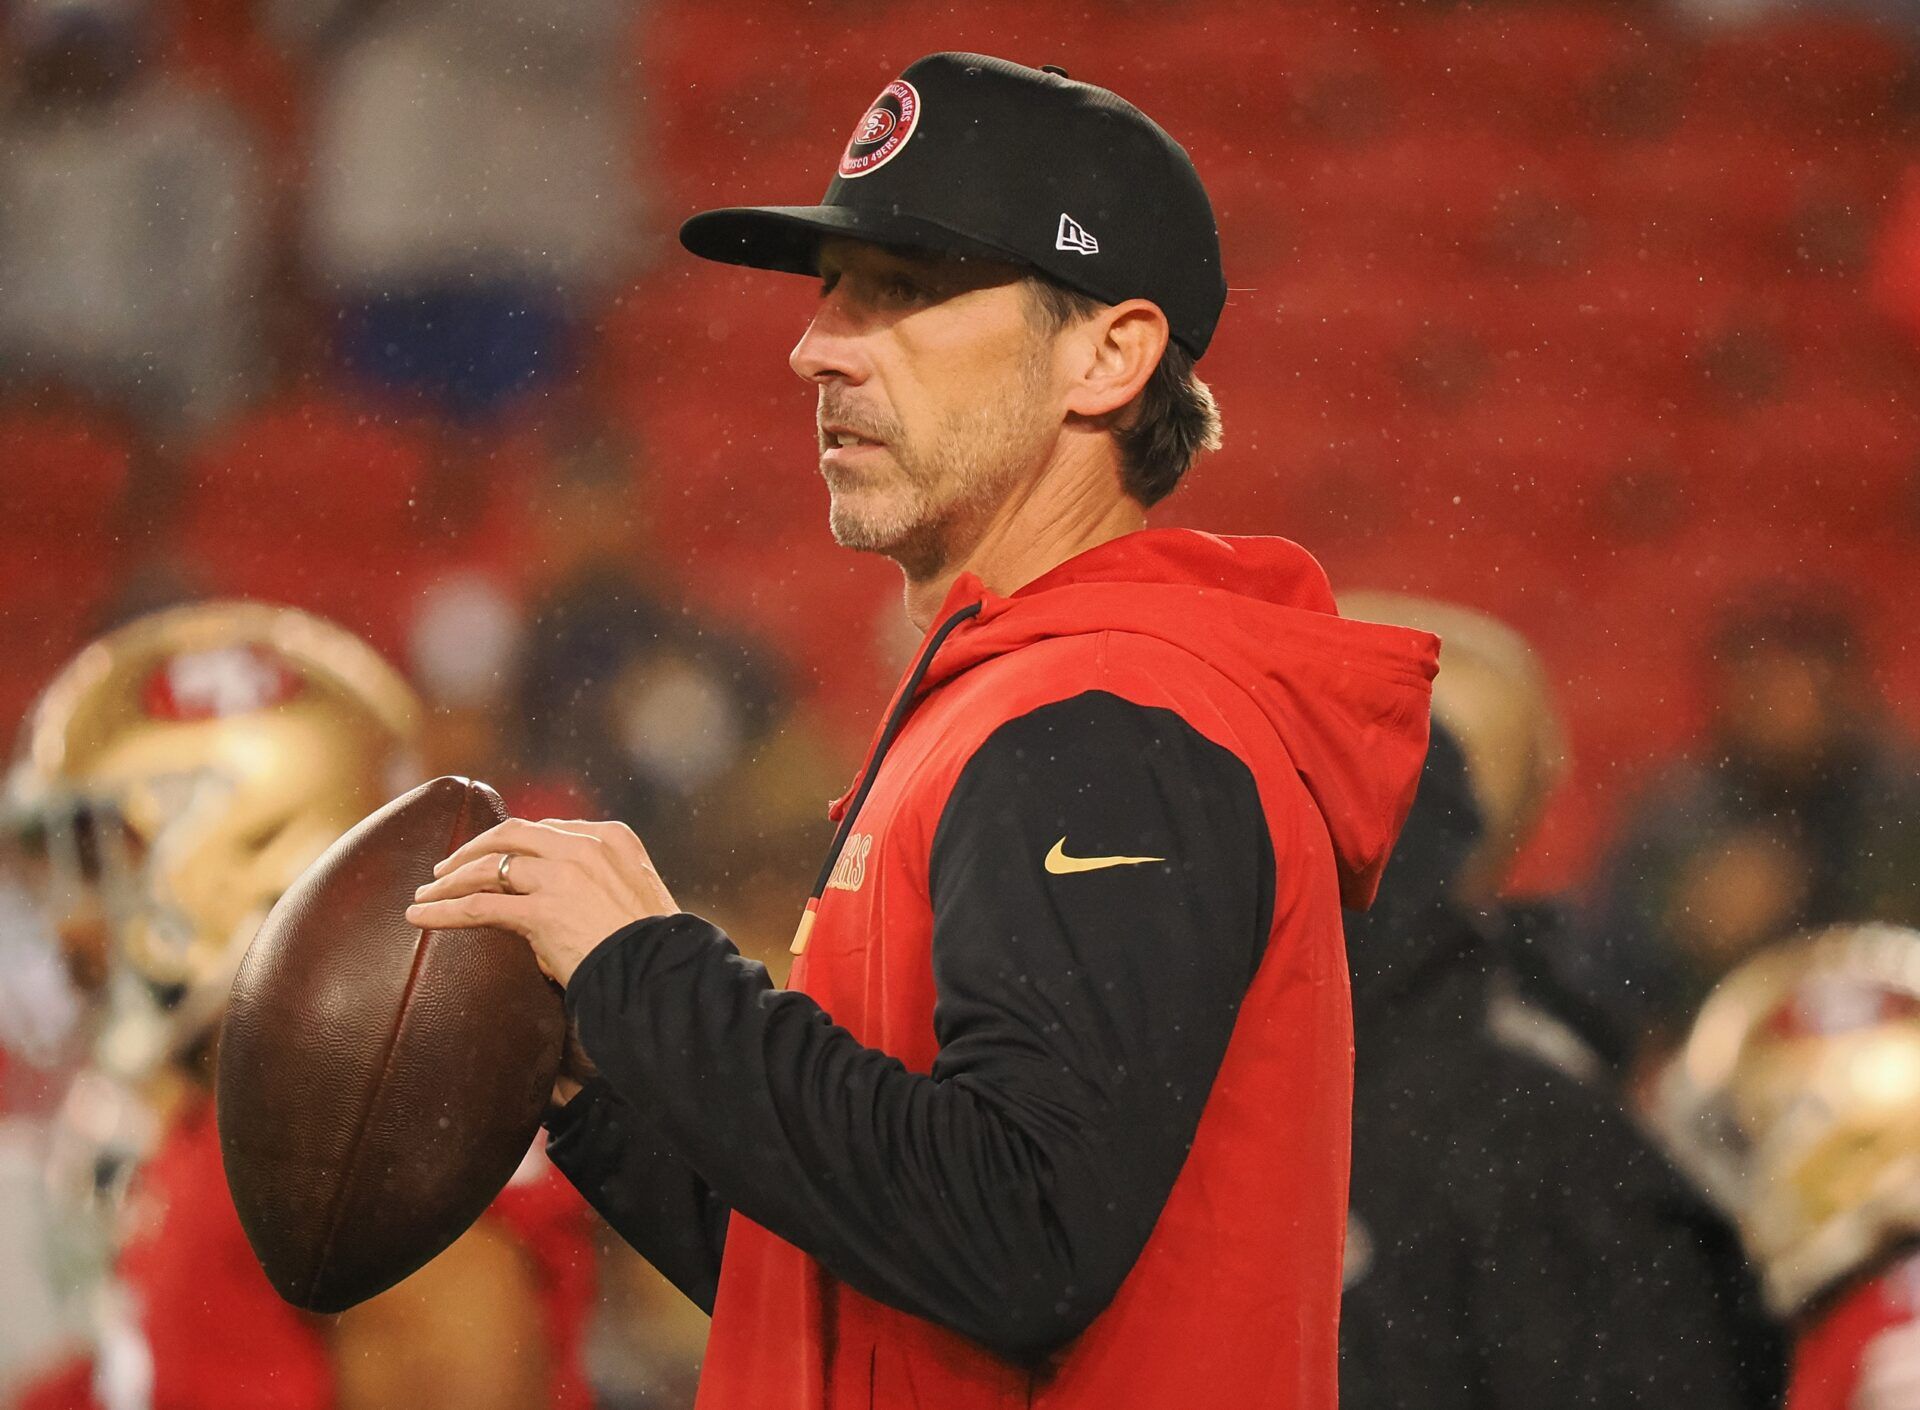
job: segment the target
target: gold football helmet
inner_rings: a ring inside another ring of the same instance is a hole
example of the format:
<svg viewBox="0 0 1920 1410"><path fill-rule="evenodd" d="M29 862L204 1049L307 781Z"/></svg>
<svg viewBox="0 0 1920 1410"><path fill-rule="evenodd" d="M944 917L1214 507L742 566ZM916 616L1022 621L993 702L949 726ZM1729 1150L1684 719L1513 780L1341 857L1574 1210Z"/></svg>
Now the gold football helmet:
<svg viewBox="0 0 1920 1410"><path fill-rule="evenodd" d="M1569 765L1567 745L1544 668L1530 644L1517 631L1492 616L1457 604L1380 591L1341 593L1340 606L1344 615L1430 631L1442 637L1440 667L1433 684L1432 711L1458 742L1466 759L1469 782L1484 825L1482 838L1464 868L1461 891L1468 901L1491 901Z"/></svg>
<svg viewBox="0 0 1920 1410"><path fill-rule="evenodd" d="M1737 1220L1776 1313L1791 1316L1819 1294L1920 1233L1920 932L1886 924L1835 927L1768 950L1726 975L1705 1004L1684 1047L1663 1079L1658 1116L1677 1154Z"/></svg>
<svg viewBox="0 0 1920 1410"><path fill-rule="evenodd" d="M149 1015L166 1033L133 1046L185 1048L217 1018L241 956L267 910L298 874L342 832L413 780L412 749L421 712L410 688L368 645L334 625L294 609L244 602L214 602L171 609L132 622L89 645L49 685L28 715L9 782L11 811L42 833L60 894L98 898L112 935L108 1028L139 1007L118 1003L112 987L127 975L153 998ZM144 1066L106 1059L112 1069Z"/></svg>

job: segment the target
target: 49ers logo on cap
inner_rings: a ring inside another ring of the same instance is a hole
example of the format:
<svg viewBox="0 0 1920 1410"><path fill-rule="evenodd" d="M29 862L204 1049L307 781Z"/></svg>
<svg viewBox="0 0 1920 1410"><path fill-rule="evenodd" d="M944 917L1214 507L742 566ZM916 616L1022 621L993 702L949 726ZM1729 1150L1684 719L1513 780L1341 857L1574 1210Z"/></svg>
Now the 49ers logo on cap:
<svg viewBox="0 0 1920 1410"><path fill-rule="evenodd" d="M844 178L854 178L866 175L884 165L902 148L915 130L921 108L920 98L914 86L902 79L889 83L858 123L839 164L839 174Z"/></svg>

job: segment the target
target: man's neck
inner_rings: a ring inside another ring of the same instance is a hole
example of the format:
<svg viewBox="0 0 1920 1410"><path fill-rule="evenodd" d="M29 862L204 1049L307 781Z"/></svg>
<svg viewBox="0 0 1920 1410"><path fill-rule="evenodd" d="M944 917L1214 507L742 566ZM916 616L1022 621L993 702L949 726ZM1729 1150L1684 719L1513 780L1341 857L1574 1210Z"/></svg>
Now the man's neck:
<svg viewBox="0 0 1920 1410"><path fill-rule="evenodd" d="M1085 551L1146 526L1145 507L1119 489L1116 467L1101 458L1074 464L1057 464L1020 488L996 509L971 549L924 578L908 578L904 597L909 618L924 632L960 574L973 573L993 594L1008 595Z"/></svg>

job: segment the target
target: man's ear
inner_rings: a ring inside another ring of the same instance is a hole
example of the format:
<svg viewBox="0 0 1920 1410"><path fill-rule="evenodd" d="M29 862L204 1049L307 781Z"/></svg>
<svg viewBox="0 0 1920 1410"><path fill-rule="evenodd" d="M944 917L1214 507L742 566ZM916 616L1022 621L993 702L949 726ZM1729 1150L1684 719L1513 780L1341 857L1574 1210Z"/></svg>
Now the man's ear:
<svg viewBox="0 0 1920 1410"><path fill-rule="evenodd" d="M1169 324L1161 308L1147 300L1133 299L1108 307L1076 328L1075 375L1065 404L1070 412L1089 418L1105 417L1122 409L1134 400L1159 364L1169 340Z"/></svg>

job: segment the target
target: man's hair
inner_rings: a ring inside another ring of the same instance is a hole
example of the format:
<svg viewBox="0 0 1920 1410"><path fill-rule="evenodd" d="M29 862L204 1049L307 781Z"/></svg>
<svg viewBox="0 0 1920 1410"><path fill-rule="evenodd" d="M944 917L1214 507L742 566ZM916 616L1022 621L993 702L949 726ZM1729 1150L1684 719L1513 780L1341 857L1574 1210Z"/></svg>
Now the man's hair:
<svg viewBox="0 0 1920 1410"><path fill-rule="evenodd" d="M1194 372L1194 358L1185 348L1170 340L1160 362L1136 398L1131 419L1116 428L1125 490L1144 506L1152 506L1169 495L1203 452L1220 447L1222 421L1211 391ZM1034 274L1025 280L1035 326L1049 336L1108 307L1104 302Z"/></svg>

